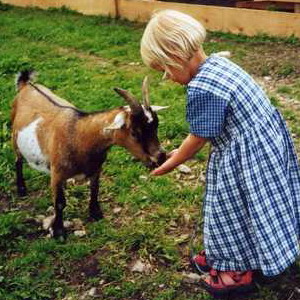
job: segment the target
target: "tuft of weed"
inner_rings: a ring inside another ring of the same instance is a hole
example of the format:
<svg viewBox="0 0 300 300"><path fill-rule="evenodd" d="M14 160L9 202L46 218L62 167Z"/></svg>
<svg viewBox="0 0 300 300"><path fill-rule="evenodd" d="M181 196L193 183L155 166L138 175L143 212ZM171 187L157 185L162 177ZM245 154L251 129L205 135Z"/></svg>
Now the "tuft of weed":
<svg viewBox="0 0 300 300"><path fill-rule="evenodd" d="M0 248L3 249L7 249L9 245L10 246L11 246L15 243L15 239L20 235L22 235L27 232L27 227L25 223L24 223L26 216L24 212L8 212L10 213L2 214L0 216Z"/></svg>
<svg viewBox="0 0 300 300"><path fill-rule="evenodd" d="M281 76L288 77L286 76L290 75L295 72L295 69L293 65L289 63L285 63L287 64L282 65L279 70L278 73Z"/></svg>
<svg viewBox="0 0 300 300"><path fill-rule="evenodd" d="M13 6L2 2L1 0L0 2L0 11L7 11L12 9L13 7Z"/></svg>
<svg viewBox="0 0 300 300"><path fill-rule="evenodd" d="M49 7L47 10L51 13L55 13L69 15L82 15L82 14L75 10L73 10L67 6L64 5L58 8L54 7Z"/></svg>

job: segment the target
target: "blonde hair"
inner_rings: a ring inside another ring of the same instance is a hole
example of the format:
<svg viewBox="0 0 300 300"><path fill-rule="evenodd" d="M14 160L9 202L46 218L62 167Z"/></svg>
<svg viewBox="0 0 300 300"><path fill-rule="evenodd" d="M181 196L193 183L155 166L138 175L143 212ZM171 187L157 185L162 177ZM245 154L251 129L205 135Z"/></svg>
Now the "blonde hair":
<svg viewBox="0 0 300 300"><path fill-rule="evenodd" d="M182 67L182 63L189 61L198 50L202 50L202 44L205 39L206 31L202 24L189 15L173 10L163 10L153 15L144 32L141 42L141 47L140 49L142 58L145 64L151 67L158 66L167 68L170 66L181 69Z"/></svg>

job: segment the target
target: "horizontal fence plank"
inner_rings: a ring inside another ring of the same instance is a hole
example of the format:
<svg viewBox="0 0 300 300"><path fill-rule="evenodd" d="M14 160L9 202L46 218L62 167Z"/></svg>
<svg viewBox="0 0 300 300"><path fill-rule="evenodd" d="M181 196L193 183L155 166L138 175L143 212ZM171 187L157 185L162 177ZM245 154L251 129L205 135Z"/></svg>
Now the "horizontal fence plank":
<svg viewBox="0 0 300 300"><path fill-rule="evenodd" d="M278 2L283 2L296 3L300 3L300 0L273 0L271 1ZM255 2L263 2L266 0L252 0Z"/></svg>
<svg viewBox="0 0 300 300"><path fill-rule="evenodd" d="M65 6L73 10L75 10L84 14L91 15L108 15L115 16L116 10L115 4L115 0L0 0L5 3L17 6L25 7L30 6L35 7L39 7L44 9L51 8L57 8Z"/></svg>
<svg viewBox="0 0 300 300"><path fill-rule="evenodd" d="M65 6L85 14L104 15L116 16L116 11L121 18L125 18L133 21L144 22L148 21L154 11L165 9L175 9L191 15L203 23L208 30L245 34L251 36L263 33L273 36L295 36L300 37L300 14L258 10L200 5L146 0L47 0L2 0L2 2L19 6L37 6L42 8L57 7Z"/></svg>
<svg viewBox="0 0 300 300"><path fill-rule="evenodd" d="M149 19L153 11L165 9L175 9L191 15L203 23L206 28L213 31L219 31L244 34L251 36L261 33L265 33L274 36L289 36L293 35L300 37L300 14L256 10L222 7L197 5L191 4L174 3L157 1L153 2L136 0L120 0L119 7L120 15L130 20L145 22Z"/></svg>

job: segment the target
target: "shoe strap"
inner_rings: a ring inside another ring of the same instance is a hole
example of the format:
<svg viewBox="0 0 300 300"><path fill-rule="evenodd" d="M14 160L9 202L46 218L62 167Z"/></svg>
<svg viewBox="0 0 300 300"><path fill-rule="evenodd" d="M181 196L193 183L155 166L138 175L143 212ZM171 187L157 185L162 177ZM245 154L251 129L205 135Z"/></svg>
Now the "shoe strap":
<svg viewBox="0 0 300 300"><path fill-rule="evenodd" d="M243 276L248 274L250 272L248 271L241 272L231 271L227 271L229 272L223 271L225 273L235 282L237 283L241 281ZM211 275L212 281L216 284L218 284L220 280L220 282L223 286L227 286L222 279L221 275L220 274L221 271L215 270L216 269L211 269L209 273L210 277Z"/></svg>
<svg viewBox="0 0 300 300"><path fill-rule="evenodd" d="M224 283L221 277L219 276L220 272L220 271L213 269L211 269L209 273L209 275L210 275L213 282L213 283L218 284L219 282L220 281L223 286L224 284Z"/></svg>

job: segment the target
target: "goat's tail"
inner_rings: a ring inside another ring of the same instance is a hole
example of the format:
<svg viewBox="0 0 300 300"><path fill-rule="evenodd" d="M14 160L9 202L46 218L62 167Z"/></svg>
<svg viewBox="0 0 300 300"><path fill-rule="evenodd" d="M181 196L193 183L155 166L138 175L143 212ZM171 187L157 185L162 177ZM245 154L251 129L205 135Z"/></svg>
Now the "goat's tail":
<svg viewBox="0 0 300 300"><path fill-rule="evenodd" d="M35 72L31 70L25 70L18 73L16 79L16 87L17 91L21 90L26 84L34 78Z"/></svg>
<svg viewBox="0 0 300 300"><path fill-rule="evenodd" d="M221 52L214 53L212 54L219 56L227 58L230 58L231 56L231 52L229 51L219 51Z"/></svg>

